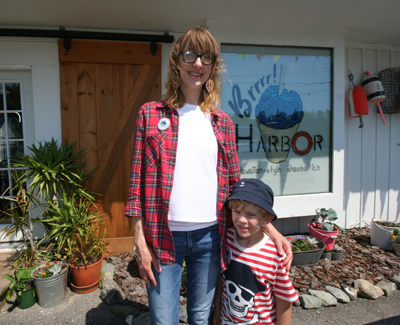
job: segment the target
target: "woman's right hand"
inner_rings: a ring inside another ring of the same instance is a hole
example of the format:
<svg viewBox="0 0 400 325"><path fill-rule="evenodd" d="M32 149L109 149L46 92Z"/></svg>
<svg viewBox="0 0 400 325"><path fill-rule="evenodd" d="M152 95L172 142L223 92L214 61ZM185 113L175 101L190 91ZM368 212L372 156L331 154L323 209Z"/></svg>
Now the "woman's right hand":
<svg viewBox="0 0 400 325"><path fill-rule="evenodd" d="M137 257L137 261L139 269L140 274L142 278L145 282L148 288L150 288L152 282L154 286L157 286L157 282L154 276L152 269L153 264L155 269L159 274L162 271L159 263L154 253L151 249L146 243L143 228L143 219L139 217L134 218L134 229L135 245L134 250Z"/></svg>

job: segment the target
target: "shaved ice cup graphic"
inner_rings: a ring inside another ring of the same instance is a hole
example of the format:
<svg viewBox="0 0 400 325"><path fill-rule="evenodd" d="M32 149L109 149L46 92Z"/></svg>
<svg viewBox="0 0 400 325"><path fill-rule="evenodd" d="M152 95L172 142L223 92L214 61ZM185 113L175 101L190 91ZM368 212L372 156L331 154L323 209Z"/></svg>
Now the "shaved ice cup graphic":
<svg viewBox="0 0 400 325"><path fill-rule="evenodd" d="M260 123L257 118L257 122L261 137L262 137L265 149L266 157L271 162L276 164L286 160L290 150L275 150L275 148L269 146L269 142L272 136L277 137L280 141L283 136L283 140L286 137L290 138L289 143L291 143L291 140L296 133L299 127L299 123L290 128L286 129L276 129L269 127L265 126L264 124ZM286 148L289 149L291 148Z"/></svg>
<svg viewBox="0 0 400 325"><path fill-rule="evenodd" d="M296 133L304 115L302 106L302 102L299 95L293 91L288 92L287 89L283 89L276 85L268 87L262 95L258 104L255 109L257 123L264 146L267 159L273 163L277 164L287 159L290 149L291 140Z"/></svg>

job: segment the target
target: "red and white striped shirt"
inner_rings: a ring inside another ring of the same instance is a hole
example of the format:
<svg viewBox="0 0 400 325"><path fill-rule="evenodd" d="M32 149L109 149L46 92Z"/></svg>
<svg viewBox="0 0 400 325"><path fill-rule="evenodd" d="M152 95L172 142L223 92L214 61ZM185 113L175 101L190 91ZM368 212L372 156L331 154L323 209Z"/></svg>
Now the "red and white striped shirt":
<svg viewBox="0 0 400 325"><path fill-rule="evenodd" d="M251 324L259 323L266 324L276 324L275 297L276 297L288 302L294 302L298 300L298 296L293 287L286 271L282 264L284 257L278 255L276 246L268 236L264 234L264 238L257 246L249 248L244 248L239 245L236 240L236 231L233 229L228 229L227 236L227 242L230 259L227 270L222 273L223 285L221 319L222 324L242 323Z"/></svg>

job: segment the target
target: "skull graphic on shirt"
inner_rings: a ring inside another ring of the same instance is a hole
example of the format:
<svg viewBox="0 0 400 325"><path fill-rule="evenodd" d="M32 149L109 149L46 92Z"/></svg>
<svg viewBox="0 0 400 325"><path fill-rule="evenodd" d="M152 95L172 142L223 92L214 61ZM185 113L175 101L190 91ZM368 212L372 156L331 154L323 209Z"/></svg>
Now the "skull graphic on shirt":
<svg viewBox="0 0 400 325"><path fill-rule="evenodd" d="M224 272L225 280L225 285L229 306L227 310L231 320L231 323L225 323L228 324L236 324L241 323L254 324L259 321L259 316L256 312L250 321L247 317L250 310L254 305L254 299L256 294L266 290L266 286L257 280L248 265L235 261L231 261L228 266L227 270Z"/></svg>

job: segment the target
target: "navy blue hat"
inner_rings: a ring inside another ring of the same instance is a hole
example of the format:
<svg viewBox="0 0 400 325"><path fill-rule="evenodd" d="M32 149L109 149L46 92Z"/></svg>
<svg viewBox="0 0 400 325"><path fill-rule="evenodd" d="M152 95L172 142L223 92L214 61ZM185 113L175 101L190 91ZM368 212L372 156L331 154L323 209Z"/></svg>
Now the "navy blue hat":
<svg viewBox="0 0 400 325"><path fill-rule="evenodd" d="M228 210L229 208L228 202L233 199L240 200L244 200L255 204L259 206L269 213L274 216L273 221L277 219L277 216L273 209L272 209L274 201L274 195L272 189L262 181L257 179L245 179L243 178L236 182L233 186L232 192L230 198L225 202L225 206Z"/></svg>

